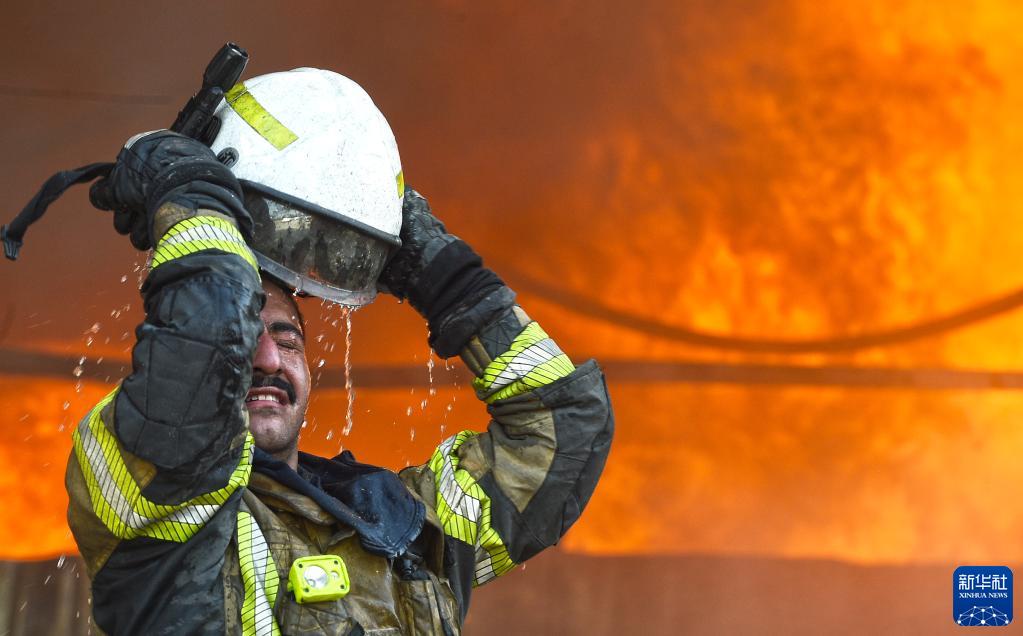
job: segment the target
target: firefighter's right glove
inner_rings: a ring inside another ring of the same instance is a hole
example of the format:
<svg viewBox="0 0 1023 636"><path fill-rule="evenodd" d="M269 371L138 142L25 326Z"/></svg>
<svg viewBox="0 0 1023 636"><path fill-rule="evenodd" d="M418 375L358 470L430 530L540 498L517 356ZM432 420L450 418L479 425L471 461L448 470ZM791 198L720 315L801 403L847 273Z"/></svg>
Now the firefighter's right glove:
<svg viewBox="0 0 1023 636"><path fill-rule="evenodd" d="M196 213L199 209L215 211L233 218L246 241L252 237L252 221L242 202L240 184L231 171L217 159L212 150L197 140L166 130L160 130L133 136L120 152L109 176L94 183L90 191L90 200L96 208L114 211L114 227L119 233L130 236L132 244L141 251L151 248L173 223Z"/></svg>
<svg viewBox="0 0 1023 636"><path fill-rule="evenodd" d="M438 355L445 358L458 354L471 337L492 318L514 304L515 295L493 271L483 266L481 258L467 243L446 231L445 225L432 213L427 200L411 188L405 188L403 203L403 220L400 235L402 246L386 265L379 278L378 288L410 303L429 323L431 346Z"/></svg>

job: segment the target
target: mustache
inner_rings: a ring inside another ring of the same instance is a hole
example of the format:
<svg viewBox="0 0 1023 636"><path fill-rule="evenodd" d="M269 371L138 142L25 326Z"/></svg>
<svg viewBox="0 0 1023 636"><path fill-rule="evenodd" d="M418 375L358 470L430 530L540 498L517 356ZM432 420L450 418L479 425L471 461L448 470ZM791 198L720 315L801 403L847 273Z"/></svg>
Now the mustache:
<svg viewBox="0 0 1023 636"><path fill-rule="evenodd" d="M260 374L253 376L252 383L250 388L262 388L271 387L280 389L286 393L291 404L295 403L297 398L295 390L291 383L278 376L268 376Z"/></svg>

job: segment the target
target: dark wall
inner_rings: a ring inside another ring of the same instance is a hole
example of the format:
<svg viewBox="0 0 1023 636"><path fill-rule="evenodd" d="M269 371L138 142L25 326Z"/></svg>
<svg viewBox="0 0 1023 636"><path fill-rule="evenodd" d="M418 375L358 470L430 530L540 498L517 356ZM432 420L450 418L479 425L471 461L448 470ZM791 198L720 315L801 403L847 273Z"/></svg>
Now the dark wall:
<svg viewBox="0 0 1023 636"><path fill-rule="evenodd" d="M952 570L945 567L914 566L860 567L828 561L705 557L588 557L552 550L487 586L476 590L465 628L466 635L516 636L524 634L578 636L709 634L857 635L867 633L904 634L960 633L951 616ZM59 562L0 562L0 593L0 616L0 635L87 634L88 598L82 563L74 558Z"/></svg>

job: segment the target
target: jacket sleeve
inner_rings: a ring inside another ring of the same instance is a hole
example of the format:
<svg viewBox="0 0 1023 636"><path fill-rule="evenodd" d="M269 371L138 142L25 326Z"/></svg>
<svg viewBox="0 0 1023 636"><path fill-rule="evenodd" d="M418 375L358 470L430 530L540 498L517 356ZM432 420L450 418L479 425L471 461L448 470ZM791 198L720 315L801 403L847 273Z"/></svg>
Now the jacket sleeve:
<svg viewBox="0 0 1023 636"><path fill-rule="evenodd" d="M478 397L485 402L492 419L486 433L463 431L441 443L427 465L406 469L401 476L425 501L433 503L449 543L449 576L465 612L468 589L458 589L467 578L475 587L494 579L559 540L580 515L592 493L606 461L613 432L613 418L602 372L593 360L576 368L547 334L518 307L513 307L471 339L461 356L476 376L473 384Z"/></svg>
<svg viewBox="0 0 1023 636"><path fill-rule="evenodd" d="M231 221L215 213L203 212L174 225L158 242L143 292L146 318L136 331L132 373L82 420L74 432L66 479L70 499L68 520L93 582L93 613L98 627L106 633L224 633L222 565L227 546L235 530L238 502L251 468L252 445L243 409L251 373L252 355L261 327L259 317L262 295L255 259Z"/></svg>

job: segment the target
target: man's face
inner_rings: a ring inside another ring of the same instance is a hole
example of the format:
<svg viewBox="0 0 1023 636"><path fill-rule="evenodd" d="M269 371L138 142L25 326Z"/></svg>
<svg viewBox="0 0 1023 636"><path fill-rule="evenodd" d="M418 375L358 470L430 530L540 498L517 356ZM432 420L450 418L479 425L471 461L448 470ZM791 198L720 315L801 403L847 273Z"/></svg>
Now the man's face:
<svg viewBox="0 0 1023 636"><path fill-rule="evenodd" d="M305 352L303 328L293 298L274 284L264 281L263 288L268 298L260 315L265 329L259 338L253 362L253 381L245 405L249 415L250 429L258 447L277 458L293 464L297 461L297 441L308 403L310 388L310 374Z"/></svg>

